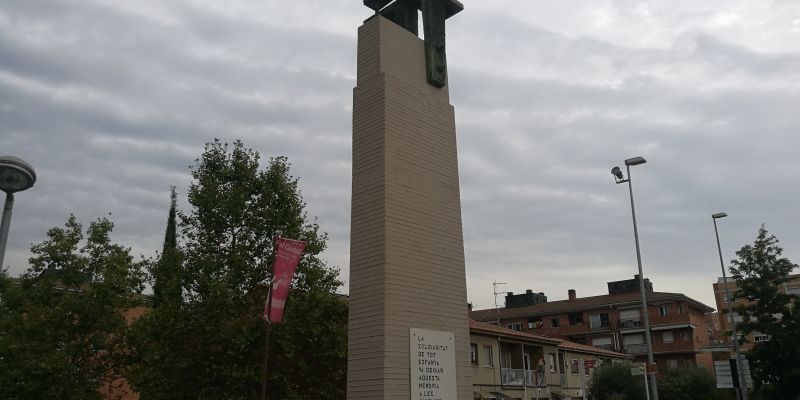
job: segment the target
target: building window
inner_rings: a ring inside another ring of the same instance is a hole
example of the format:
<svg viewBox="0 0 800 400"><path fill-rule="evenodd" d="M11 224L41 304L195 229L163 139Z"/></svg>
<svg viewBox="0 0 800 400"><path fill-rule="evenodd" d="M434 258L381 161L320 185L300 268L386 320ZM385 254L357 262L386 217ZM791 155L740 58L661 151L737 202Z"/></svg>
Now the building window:
<svg viewBox="0 0 800 400"><path fill-rule="evenodd" d="M597 337L592 339L592 346L598 348L609 350L613 350L612 341L610 337Z"/></svg>
<svg viewBox="0 0 800 400"><path fill-rule="evenodd" d="M477 353L478 351L477 344L473 343L470 343L470 357L471 363L474 367L478 365L478 357Z"/></svg>
<svg viewBox="0 0 800 400"><path fill-rule="evenodd" d="M766 334L756 333L753 334L753 339L755 343L765 342L770 340L770 336Z"/></svg>
<svg viewBox="0 0 800 400"><path fill-rule="evenodd" d="M635 334L623 335L622 339L623 349L626 353L633 354L642 354L646 352L646 350L644 334L640 333Z"/></svg>
<svg viewBox="0 0 800 400"><path fill-rule="evenodd" d="M674 341L674 337L673 332L669 331L670 332L663 332L662 335L662 342L665 343L673 343Z"/></svg>
<svg viewBox="0 0 800 400"><path fill-rule="evenodd" d="M568 317L569 325L575 325L582 324L583 322L583 313L579 312L570 312L572 313L568 313Z"/></svg>
<svg viewBox="0 0 800 400"><path fill-rule="evenodd" d="M732 315L734 321L738 323L743 321L743 317L737 313L735 311ZM732 321L731 314L727 314L729 315L726 315L726 320L727 318L729 324L733 322Z"/></svg>
<svg viewBox="0 0 800 400"><path fill-rule="evenodd" d="M551 327L555 328L559 327L559 320L558 318L554 318L550 320L551 324Z"/></svg>
<svg viewBox="0 0 800 400"><path fill-rule="evenodd" d="M508 324L505 326L509 329L517 331L521 331L522 329L522 324L520 323L511 323L513 324Z"/></svg>
<svg viewBox="0 0 800 400"><path fill-rule="evenodd" d="M605 328L609 327L609 320L608 313L602 313L598 314L590 315L590 329L598 329Z"/></svg>
<svg viewBox="0 0 800 400"><path fill-rule="evenodd" d="M668 359L666 362L667 368L670 369L677 369L678 367L678 360L674 359Z"/></svg>
<svg viewBox="0 0 800 400"><path fill-rule="evenodd" d="M677 303L676 307L677 309L677 313L679 314L683 314L684 312L684 307L683 303Z"/></svg>
<svg viewBox="0 0 800 400"><path fill-rule="evenodd" d="M575 359L572 359L570 363L570 373L575 375L579 374L579 360Z"/></svg>
<svg viewBox="0 0 800 400"><path fill-rule="evenodd" d="M486 367L493 367L493 350L491 345L484 345L483 348L484 357L483 366Z"/></svg>
<svg viewBox="0 0 800 400"><path fill-rule="evenodd" d="M528 328L531 329L538 329L543 328L542 318L540 317L529 317L527 323L528 321Z"/></svg>
<svg viewBox="0 0 800 400"><path fill-rule="evenodd" d="M734 296L732 295L723 295L723 302L726 303L730 303L734 301Z"/></svg>
<svg viewBox="0 0 800 400"><path fill-rule="evenodd" d="M640 315L640 310L636 309L629 309L627 310L620 310L619 316L620 320L619 322L620 328L634 328L642 326Z"/></svg>
<svg viewBox="0 0 800 400"><path fill-rule="evenodd" d="M663 305L659 306L659 315L661 316L665 316L669 315L669 306L667 305Z"/></svg>
<svg viewBox="0 0 800 400"><path fill-rule="evenodd" d="M500 352L501 350L500 364L500 368L506 368L510 369L512 365L511 358L512 360L512 350L508 349L503 350L502 346L501 345Z"/></svg>
<svg viewBox="0 0 800 400"><path fill-rule="evenodd" d="M679 336L680 341L690 341L690 335L686 332L681 332L680 331Z"/></svg>
<svg viewBox="0 0 800 400"><path fill-rule="evenodd" d="M553 353L548 353L548 367L550 372L557 372L556 367L556 355Z"/></svg>

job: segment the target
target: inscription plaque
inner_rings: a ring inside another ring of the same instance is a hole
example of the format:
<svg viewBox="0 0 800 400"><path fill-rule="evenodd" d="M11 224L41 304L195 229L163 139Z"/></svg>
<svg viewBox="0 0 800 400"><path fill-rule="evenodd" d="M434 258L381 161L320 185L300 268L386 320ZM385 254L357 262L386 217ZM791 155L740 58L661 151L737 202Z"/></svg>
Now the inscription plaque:
<svg viewBox="0 0 800 400"><path fill-rule="evenodd" d="M453 400L457 399L456 382L456 373L454 339L453 332L436 331L411 327L410 332L410 367L411 371L410 390L412 400Z"/></svg>

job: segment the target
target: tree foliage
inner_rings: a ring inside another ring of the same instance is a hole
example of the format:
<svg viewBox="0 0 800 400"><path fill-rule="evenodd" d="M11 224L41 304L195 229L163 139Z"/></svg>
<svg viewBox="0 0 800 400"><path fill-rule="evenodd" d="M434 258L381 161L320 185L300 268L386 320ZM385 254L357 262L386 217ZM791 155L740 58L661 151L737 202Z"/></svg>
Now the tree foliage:
<svg viewBox="0 0 800 400"><path fill-rule="evenodd" d="M102 387L113 394L123 394L115 390L121 375L118 360L127 350L123 337L127 324L124 313L137 305L137 295L142 289L142 263L134 262L129 249L111 242L112 223L106 217L92 222L85 232L74 216L70 216L64 227L49 229L46 240L31 247L30 268L18 279L0 276L0 399L86 399L99 398L98 390Z"/></svg>
<svg viewBox="0 0 800 400"><path fill-rule="evenodd" d="M753 245L744 245L736 254L737 258L731 261L730 271L739 288L734 297L747 302L737 307L736 311L742 316L744 321L738 327L744 335L755 332L769 335L769 341L755 343L748 355L757 396L766 399L800 399L800 366L797 361L800 357L800 299L795 295L788 295L779 290L797 265L782 256L783 250L778 244L778 240L774 235L770 235L762 224Z"/></svg>
<svg viewBox="0 0 800 400"><path fill-rule="evenodd" d="M646 398L644 382L642 376L631 376L632 363L624 362L626 363L617 363L605 364L596 370L591 379L588 390L589 398L593 400L643 400Z"/></svg>
<svg viewBox="0 0 800 400"><path fill-rule="evenodd" d="M161 256L158 262L153 264L151 271L153 286L152 306L155 308L167 304L174 306L179 305L182 301L182 286L181 255L177 245L177 195L174 185L171 189L171 199L164 242Z"/></svg>
<svg viewBox="0 0 800 400"><path fill-rule="evenodd" d="M674 400L713 400L716 394L715 377L706 369L700 366L688 366L688 367L669 369L658 380L659 398Z"/></svg>
<svg viewBox="0 0 800 400"><path fill-rule="evenodd" d="M260 317L266 297L265 286L271 276L276 236L307 241L306 251L300 263L287 304L284 322L272 327L268 391L273 399L344 399L345 384L347 304L333 294L341 284L336 270L327 267L319 257L327 238L316 223L309 222L296 179L289 174L290 165L285 157L271 158L261 170L259 154L237 141L232 144L215 141L208 144L192 169L193 182L188 193L190 208L187 213L180 213L182 301L173 307L155 307L148 316L139 320L130 334L135 349L130 376L142 399L257 399L260 391L266 327Z"/></svg>

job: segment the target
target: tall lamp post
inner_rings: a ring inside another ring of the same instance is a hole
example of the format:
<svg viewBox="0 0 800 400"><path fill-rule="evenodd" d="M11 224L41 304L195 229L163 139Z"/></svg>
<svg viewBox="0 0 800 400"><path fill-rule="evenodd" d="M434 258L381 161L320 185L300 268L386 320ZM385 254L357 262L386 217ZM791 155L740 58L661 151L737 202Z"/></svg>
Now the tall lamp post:
<svg viewBox="0 0 800 400"><path fill-rule="evenodd" d="M724 263L722 255L718 231L717 224L717 219L727 217L727 213L721 212L712 214L720 262L722 273L725 299L728 304L728 313L731 322L732 338L733 345L736 361L737 373L739 380L739 394L736 395L743 400L748 400L747 387L744 375L743 364L740 353L736 325L736 321L733 314L733 308L728 286Z"/></svg>
<svg viewBox="0 0 800 400"><path fill-rule="evenodd" d="M6 195L0 228L0 270L2 269L10 225L15 192L23 191L33 186L36 180L36 175L32 166L17 157L11 156L0 156L0 190L4 191Z"/></svg>
<svg viewBox="0 0 800 400"><path fill-rule="evenodd" d="M634 202L630 172L630 166L640 165L646 163L645 158L639 156L625 160L628 179L624 179L621 169L616 165L611 172L614 176L617 184L628 182L629 189L637 259L639 273L638 277L640 289L642 314L643 314L644 327L648 358L648 362L647 373L650 377L653 400L659 400L656 375L653 365L655 364L654 360L648 311L647 307L646 294L642 269L642 265L635 211Z"/></svg>

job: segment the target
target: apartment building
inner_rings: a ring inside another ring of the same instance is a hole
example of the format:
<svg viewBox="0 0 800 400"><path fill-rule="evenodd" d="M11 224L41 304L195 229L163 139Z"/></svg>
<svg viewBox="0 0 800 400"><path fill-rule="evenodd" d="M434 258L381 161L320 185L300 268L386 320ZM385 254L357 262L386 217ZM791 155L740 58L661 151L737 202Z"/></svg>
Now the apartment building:
<svg viewBox="0 0 800 400"><path fill-rule="evenodd" d="M739 299L735 300L733 298L738 288L735 281L730 277L726 280L721 277L719 277L717 282L712 284L717 309L719 310L718 319L719 326L716 335L719 340L715 343L724 347L730 342L730 337L727 333L731 331L731 317L738 323L743 321L742 317L734 311L731 315L728 311L731 305L734 309L745 302ZM789 275L788 280L777 288L780 293L788 294L792 294L800 296L800 274ZM747 341L739 348L746 352L751 349L755 343L770 340L769 335L757 331L747 335ZM726 297L726 287L729 294Z"/></svg>
<svg viewBox="0 0 800 400"><path fill-rule="evenodd" d="M476 321L470 319L470 357L472 365L472 375L474 399L520 400L537 399L581 399L587 388L594 370L605 363L633 360L631 356L550 337L514 330Z"/></svg>
<svg viewBox="0 0 800 400"><path fill-rule="evenodd" d="M620 352L632 356L637 361L647 361L647 348L644 333L638 277L632 279L607 283L609 294L579 298L574 290L569 291L567 300L548 302L542 293L534 293L530 290L519 296L508 292L506 306L502 308L471 311L470 318L521 332L558 338L604 350ZM702 365L713 371L713 362L711 354L700 349L709 345L709 328L706 314L714 311L714 309L681 293L655 292L651 282L645 280L647 295L647 310L651 327L654 358L660 370L688 365ZM535 299L532 305L519 300L521 296Z"/></svg>

